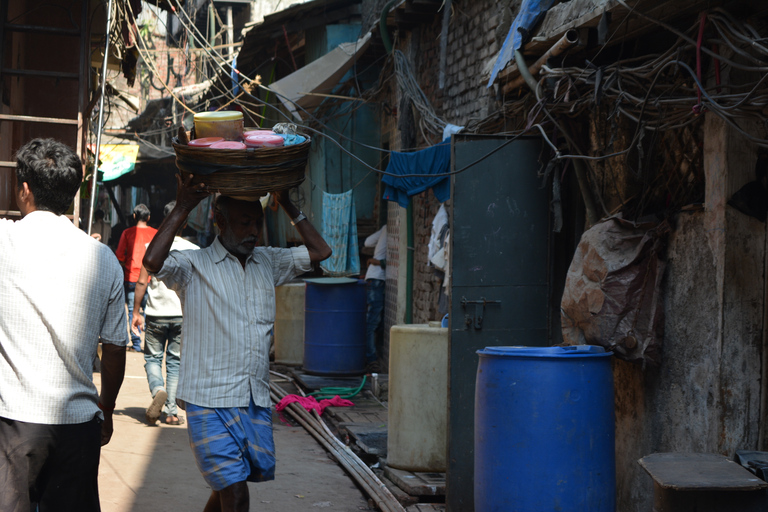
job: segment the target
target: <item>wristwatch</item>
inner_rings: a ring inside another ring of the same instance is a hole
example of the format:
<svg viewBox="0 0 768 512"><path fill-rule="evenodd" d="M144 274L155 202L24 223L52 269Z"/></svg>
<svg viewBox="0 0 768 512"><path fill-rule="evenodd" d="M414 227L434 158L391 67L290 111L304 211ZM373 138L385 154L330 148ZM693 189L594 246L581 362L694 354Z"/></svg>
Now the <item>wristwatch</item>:
<svg viewBox="0 0 768 512"><path fill-rule="evenodd" d="M296 217L291 220L291 224L295 226L297 224L303 220L307 219L306 215L302 212L300 211L298 215Z"/></svg>

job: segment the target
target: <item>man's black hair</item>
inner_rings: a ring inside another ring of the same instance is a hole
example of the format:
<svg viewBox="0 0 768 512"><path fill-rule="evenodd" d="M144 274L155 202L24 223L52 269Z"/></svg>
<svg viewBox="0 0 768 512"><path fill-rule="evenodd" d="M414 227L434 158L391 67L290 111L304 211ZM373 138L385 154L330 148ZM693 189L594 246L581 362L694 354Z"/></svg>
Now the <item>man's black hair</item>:
<svg viewBox="0 0 768 512"><path fill-rule="evenodd" d="M137 222L142 221L147 222L150 217L150 210L145 204L139 204L134 208L133 213Z"/></svg>
<svg viewBox="0 0 768 512"><path fill-rule="evenodd" d="M94 217L97 219L103 219L105 215L105 212L101 209L97 209L95 212Z"/></svg>
<svg viewBox="0 0 768 512"><path fill-rule="evenodd" d="M214 213L220 213L226 218L228 217L229 205L231 204L232 198L228 196L219 195L215 198L214 205Z"/></svg>
<svg viewBox="0 0 768 512"><path fill-rule="evenodd" d="M216 197L214 204L214 213L218 213L222 214L227 219L229 214L229 209L232 203L239 202L258 203L261 205L260 201L246 201L234 198L229 196L220 195Z"/></svg>
<svg viewBox="0 0 768 512"><path fill-rule="evenodd" d="M176 201L175 200L166 204L164 208L163 213L164 217L167 217L176 205Z"/></svg>
<svg viewBox="0 0 768 512"><path fill-rule="evenodd" d="M64 214L70 206L82 182L83 177L82 162L76 153L66 145L53 139L38 139L32 140L19 149L16 155L17 164L16 168L17 186L20 190L23 183L27 183L29 188L33 195L36 209L53 212L58 215Z"/></svg>

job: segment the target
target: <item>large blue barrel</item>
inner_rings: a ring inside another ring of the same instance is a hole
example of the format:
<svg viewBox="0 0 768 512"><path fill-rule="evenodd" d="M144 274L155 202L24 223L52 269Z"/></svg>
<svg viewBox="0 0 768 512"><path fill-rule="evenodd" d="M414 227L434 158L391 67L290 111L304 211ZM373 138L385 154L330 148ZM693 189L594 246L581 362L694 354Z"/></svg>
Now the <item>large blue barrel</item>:
<svg viewBox="0 0 768 512"><path fill-rule="evenodd" d="M366 366L365 351L366 313L367 309L365 287L365 281L348 278L306 278L305 303L304 356L304 371L311 374L344 376L363 374Z"/></svg>
<svg viewBox="0 0 768 512"><path fill-rule="evenodd" d="M614 398L611 353L600 347L583 345L564 347L487 347L479 351L475 401L475 512L613 512L615 508Z"/></svg>

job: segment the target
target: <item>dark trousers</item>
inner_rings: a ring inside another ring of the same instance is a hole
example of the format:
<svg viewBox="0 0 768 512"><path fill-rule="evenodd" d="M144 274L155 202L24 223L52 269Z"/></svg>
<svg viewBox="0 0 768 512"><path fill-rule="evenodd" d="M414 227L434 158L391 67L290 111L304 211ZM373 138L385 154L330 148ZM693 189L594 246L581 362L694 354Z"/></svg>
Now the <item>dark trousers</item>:
<svg viewBox="0 0 768 512"><path fill-rule="evenodd" d="M132 321L134 306L135 291L136 283L134 282L124 281L125 300L128 310L128 327L130 328ZM130 334L132 343L132 347L137 351L141 351L141 339L139 335L136 335L131 329ZM148 297L148 293L145 293L142 299L141 308L146 308ZM143 314L146 324L146 313Z"/></svg>
<svg viewBox="0 0 768 512"><path fill-rule="evenodd" d="M384 280L370 279L366 281L367 314L366 317L366 363L377 361L376 339L376 335L382 323L384 307L384 297L386 284Z"/></svg>
<svg viewBox="0 0 768 512"><path fill-rule="evenodd" d="M97 419L81 424L63 425L49 425L30 423L0 418L0 512L100 512L98 490L98 470L101 442L101 421Z"/></svg>

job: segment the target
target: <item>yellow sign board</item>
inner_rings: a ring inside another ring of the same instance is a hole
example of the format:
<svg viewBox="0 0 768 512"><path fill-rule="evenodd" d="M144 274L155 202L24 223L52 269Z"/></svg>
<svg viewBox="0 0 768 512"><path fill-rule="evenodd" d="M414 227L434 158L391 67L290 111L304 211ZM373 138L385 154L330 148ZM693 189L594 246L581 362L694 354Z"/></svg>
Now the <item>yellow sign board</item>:
<svg viewBox="0 0 768 512"><path fill-rule="evenodd" d="M99 169L103 174L102 181L108 181L116 179L134 169L139 150L139 145L133 144L107 144L101 146L99 158L101 162Z"/></svg>

